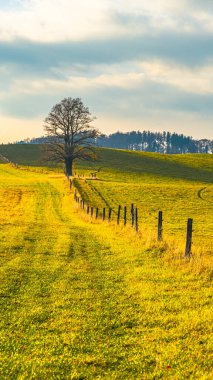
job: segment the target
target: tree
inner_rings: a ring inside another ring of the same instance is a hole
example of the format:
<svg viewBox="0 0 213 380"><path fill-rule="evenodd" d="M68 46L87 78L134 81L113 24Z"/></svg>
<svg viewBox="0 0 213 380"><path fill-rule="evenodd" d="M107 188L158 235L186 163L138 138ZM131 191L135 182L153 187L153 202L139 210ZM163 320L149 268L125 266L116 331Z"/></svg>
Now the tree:
<svg viewBox="0 0 213 380"><path fill-rule="evenodd" d="M76 159L83 160L90 160L96 158L95 139L100 135L99 131L90 125L94 121L95 117L92 117L87 107L85 107L81 99L68 97L63 99L62 101L54 106L44 121L44 129L48 138L48 144L46 145L48 154L48 159L57 162L61 162L65 163L66 175L73 175L73 163Z"/></svg>

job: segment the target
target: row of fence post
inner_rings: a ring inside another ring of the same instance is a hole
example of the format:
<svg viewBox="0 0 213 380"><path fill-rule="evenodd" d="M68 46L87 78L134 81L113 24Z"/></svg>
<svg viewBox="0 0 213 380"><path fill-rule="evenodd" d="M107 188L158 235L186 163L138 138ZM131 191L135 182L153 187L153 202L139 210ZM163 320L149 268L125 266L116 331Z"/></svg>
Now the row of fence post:
<svg viewBox="0 0 213 380"><path fill-rule="evenodd" d="M193 219L189 218L187 222L186 239L185 253L185 257L191 257L192 237L192 231ZM94 213L94 208L93 206L85 205L85 202L77 196L77 192L75 188L74 194L74 198L76 202L80 205L83 210L86 206L86 213L92 217L95 215L95 218L98 219L101 214L99 208L96 208ZM131 224L137 233L139 231L138 222L138 209L132 202L130 210ZM158 215L157 238L158 242L163 240L163 212L159 210ZM106 215L106 210L105 206L102 210L102 219L104 222L107 218L108 222L110 222L112 218L112 208L108 208L108 215ZM127 223L127 206L124 206L123 211L123 223L125 227ZM117 215L117 225L121 224L121 210L122 208L119 204ZM70 180L70 190L72 187L74 181Z"/></svg>

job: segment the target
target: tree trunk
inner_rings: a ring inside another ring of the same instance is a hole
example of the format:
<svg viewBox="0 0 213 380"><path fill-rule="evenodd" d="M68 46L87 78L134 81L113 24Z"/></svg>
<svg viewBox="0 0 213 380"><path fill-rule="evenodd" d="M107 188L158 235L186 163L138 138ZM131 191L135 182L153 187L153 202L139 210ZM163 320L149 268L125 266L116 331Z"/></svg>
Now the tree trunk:
<svg viewBox="0 0 213 380"><path fill-rule="evenodd" d="M65 159L66 173L67 176L72 176L72 169L73 163L72 159L68 157L68 158Z"/></svg>

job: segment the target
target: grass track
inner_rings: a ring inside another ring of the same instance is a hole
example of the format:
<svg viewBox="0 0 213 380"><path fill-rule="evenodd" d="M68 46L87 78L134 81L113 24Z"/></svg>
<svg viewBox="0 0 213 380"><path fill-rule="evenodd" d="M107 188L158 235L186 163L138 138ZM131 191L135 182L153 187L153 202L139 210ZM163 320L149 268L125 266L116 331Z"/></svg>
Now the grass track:
<svg viewBox="0 0 213 380"><path fill-rule="evenodd" d="M77 179L76 184L85 202L100 209L104 207L112 207L114 219L117 213L118 205L127 206L129 212L131 202L138 206L139 228L143 234L147 227L156 235L157 214L159 210L163 210L163 227L164 239L177 241L183 246L185 239L187 218L193 218L193 251L197 254L211 255L213 251L213 241L212 237L213 225L213 155L201 154L168 155L108 149L99 149L100 160L93 164L85 162L76 163L76 171L88 175L96 169L101 168L98 174L99 181L86 180L86 182ZM19 164L39 165L42 155L42 145L1 145L0 154ZM30 170L36 172L37 169L30 166ZM130 211L128 215L130 220Z"/></svg>
<svg viewBox="0 0 213 380"><path fill-rule="evenodd" d="M61 175L33 173L14 169L7 165L0 165L1 189L1 217L0 221L1 257L1 287L0 291L1 313L1 379L31 379L35 380L52 379L198 379L210 379L212 346L211 331L213 310L211 280L205 273L196 276L188 270L186 261L181 270L163 264L162 255L157 247L148 248L133 240L135 236L133 232L126 233L121 229L112 229L109 225L89 224L79 217L79 211L75 209L66 183Z"/></svg>

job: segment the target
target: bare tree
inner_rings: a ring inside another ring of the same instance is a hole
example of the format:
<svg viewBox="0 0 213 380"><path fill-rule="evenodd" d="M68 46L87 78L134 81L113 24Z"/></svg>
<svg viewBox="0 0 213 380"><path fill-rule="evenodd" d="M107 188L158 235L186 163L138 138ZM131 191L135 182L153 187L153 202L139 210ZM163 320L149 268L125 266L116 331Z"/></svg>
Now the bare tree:
<svg viewBox="0 0 213 380"><path fill-rule="evenodd" d="M44 121L44 129L48 138L48 144L46 145L48 153L48 159L57 162L63 162L65 165L67 175L73 175L73 163L76 159L85 160L96 159L95 139L100 135L99 131L90 125L94 121L95 117L92 117L87 107L85 107L81 99L68 97L63 99L62 101L54 106L49 114Z"/></svg>

